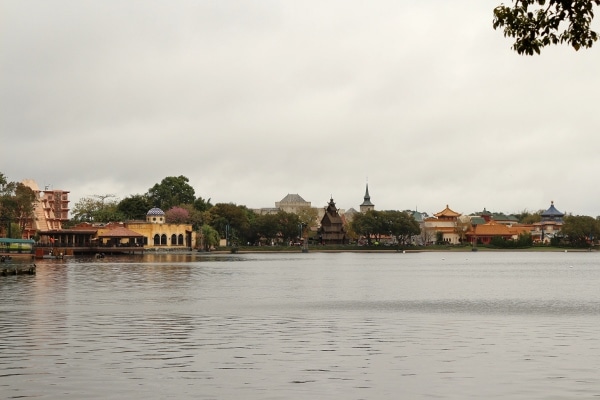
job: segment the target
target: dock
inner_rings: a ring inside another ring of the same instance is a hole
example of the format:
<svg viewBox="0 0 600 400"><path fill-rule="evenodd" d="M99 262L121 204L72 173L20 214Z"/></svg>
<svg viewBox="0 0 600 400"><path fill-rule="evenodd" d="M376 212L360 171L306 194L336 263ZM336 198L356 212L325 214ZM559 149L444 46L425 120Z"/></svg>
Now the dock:
<svg viewBox="0 0 600 400"><path fill-rule="evenodd" d="M2 263L0 266L0 276L23 275L36 275L36 267L35 263L30 264L14 263Z"/></svg>

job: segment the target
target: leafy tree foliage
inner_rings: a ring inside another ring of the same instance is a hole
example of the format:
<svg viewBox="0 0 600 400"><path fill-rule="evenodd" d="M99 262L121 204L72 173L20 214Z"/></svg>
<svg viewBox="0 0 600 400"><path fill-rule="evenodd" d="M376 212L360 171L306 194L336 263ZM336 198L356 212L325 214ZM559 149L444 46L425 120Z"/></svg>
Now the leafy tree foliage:
<svg viewBox="0 0 600 400"><path fill-rule="evenodd" d="M436 231L435 236L436 234L436 244L440 245L444 243L443 236L443 232L439 231Z"/></svg>
<svg viewBox="0 0 600 400"><path fill-rule="evenodd" d="M254 213L245 206L239 206L232 203L218 203L208 211L210 220L210 225L220 233L221 237L226 237L227 233L231 241L236 242L239 240L243 243L247 241L248 237L251 235L250 228L250 221L255 217Z"/></svg>
<svg viewBox="0 0 600 400"><path fill-rule="evenodd" d="M533 213L526 210L524 210L519 213L515 214L515 216L519 222L519 223L526 224L531 224L536 223L541 221L541 215L543 212L543 210L538 210L537 212L533 212Z"/></svg>
<svg viewBox="0 0 600 400"><path fill-rule="evenodd" d="M175 206L165 212L165 219L167 223L180 224L189 223L190 215L189 211L184 208Z"/></svg>
<svg viewBox="0 0 600 400"><path fill-rule="evenodd" d="M466 216L462 216L457 219L456 223L455 232L459 235L459 239L460 243L464 243L466 238L466 232L470 230L472 228L471 219Z"/></svg>
<svg viewBox="0 0 600 400"><path fill-rule="evenodd" d="M261 239L265 239L269 244L276 239L280 231L280 228L278 215L274 214L266 214L262 215L258 215L252 222L251 224L252 238L254 243Z"/></svg>
<svg viewBox="0 0 600 400"><path fill-rule="evenodd" d="M600 0L513 0L514 4L510 7L503 4L495 8L493 24L494 29L503 29L505 37L516 38L512 48L519 54L531 55L535 53L539 54L542 48L552 44L567 43L578 51L581 47L590 48L598 38L598 34L589 27L594 17L594 6L600 5Z"/></svg>
<svg viewBox="0 0 600 400"><path fill-rule="evenodd" d="M14 195L15 201L15 207L14 211L21 231L23 231L28 221L34 217L34 211L36 199L36 194L31 188L21 183L17 183Z"/></svg>
<svg viewBox="0 0 600 400"><path fill-rule="evenodd" d="M383 211L383 218L386 222L390 233L394 236L399 244L404 245L409 244L411 237L420 234L420 227L417 221L412 216L405 212L399 211Z"/></svg>
<svg viewBox="0 0 600 400"><path fill-rule="evenodd" d="M8 235L14 238L19 238L27 222L32 218L36 200L35 192L30 188L22 183L12 182L8 181L4 174L0 173L0 232L4 235Z"/></svg>
<svg viewBox="0 0 600 400"><path fill-rule="evenodd" d="M507 239L500 237L493 237L490 242L490 245L494 247L511 249L512 248L525 248L533 246L533 239L530 233L523 233L519 235L517 240Z"/></svg>
<svg viewBox="0 0 600 400"><path fill-rule="evenodd" d="M255 243L265 238L268 243L274 242L280 239L286 243L298 238L301 232L301 222L300 218L297 214L280 211L276 214L270 214L256 215L251 221L251 234L248 238L250 242ZM307 226L303 225L304 229Z"/></svg>
<svg viewBox="0 0 600 400"><path fill-rule="evenodd" d="M188 213L188 218L187 223L191 223L194 230L200 230L202 226L210 220L210 215L208 211L200 211L196 209L194 205L189 204L185 204L180 206L180 208L185 209Z"/></svg>
<svg viewBox="0 0 600 400"><path fill-rule="evenodd" d="M129 196L120 201L117 206L117 211L123 215L127 220L145 220L147 212L152 208L152 204L146 196L138 194Z"/></svg>
<svg viewBox="0 0 600 400"><path fill-rule="evenodd" d="M302 207L298 209L297 213L299 220L305 227L309 228L313 228L318 226L318 212L316 208L305 206L307 207Z"/></svg>
<svg viewBox="0 0 600 400"><path fill-rule="evenodd" d="M194 201L193 206L196 210L203 212L203 211L207 211L213 206L210 201L212 199L205 200L201 197L199 197Z"/></svg>
<svg viewBox="0 0 600 400"><path fill-rule="evenodd" d="M574 247L587 247L591 245L592 241L598 240L600 233L600 221L589 216L573 216L569 215L564 218L564 222L561 231L567 242Z"/></svg>
<svg viewBox="0 0 600 400"><path fill-rule="evenodd" d="M202 243L202 247L205 251L209 251L213 247L219 244L220 237L218 232L214 228L207 224L203 224L200 230L200 238Z"/></svg>
<svg viewBox="0 0 600 400"><path fill-rule="evenodd" d="M92 222L105 223L124 220L124 216L118 209L119 202L115 199L111 197L115 195L92 195L94 196L81 198L74 206L71 212L73 223L86 222Z"/></svg>
<svg viewBox="0 0 600 400"><path fill-rule="evenodd" d="M396 238L399 244L405 245L409 243L412 236L420 234L420 228L418 224L412 216L405 212L392 210L384 211L370 210L363 214L362 213L355 215L351 225L351 229L358 234L366 237L369 245L371 245L371 240L373 236L379 241L382 235L390 235Z"/></svg>
<svg viewBox="0 0 600 400"><path fill-rule="evenodd" d="M156 184L148 190L147 196L153 206L166 210L174 206L178 206L184 204L194 204L195 200L195 191L191 185L190 187L188 178L184 176L177 177L166 177L161 182Z"/></svg>
<svg viewBox="0 0 600 400"><path fill-rule="evenodd" d="M378 219L379 212L374 210L370 210L365 213L359 213L355 215L353 220L351 223L351 229L359 235L364 236L367 240L367 244L370 246L372 243L372 237L381 233L381 228L380 222Z"/></svg>
<svg viewBox="0 0 600 400"><path fill-rule="evenodd" d="M287 242L292 240L296 238L300 235L300 219L298 215L294 213L290 213L283 211L279 211L276 215L280 233L283 240Z"/></svg>

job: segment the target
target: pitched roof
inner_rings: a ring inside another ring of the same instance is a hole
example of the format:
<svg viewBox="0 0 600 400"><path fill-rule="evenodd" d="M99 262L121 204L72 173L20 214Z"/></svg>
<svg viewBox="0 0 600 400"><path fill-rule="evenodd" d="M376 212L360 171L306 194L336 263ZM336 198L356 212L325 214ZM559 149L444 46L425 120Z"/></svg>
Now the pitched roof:
<svg viewBox="0 0 600 400"><path fill-rule="evenodd" d="M491 221L491 222L484 224L480 225L476 225L473 230L476 235L483 236L508 236L512 235L512 234L508 226Z"/></svg>
<svg viewBox="0 0 600 400"><path fill-rule="evenodd" d="M278 203L305 203L306 201L298 194L288 194Z"/></svg>
<svg viewBox="0 0 600 400"><path fill-rule="evenodd" d="M486 223L485 219L481 217L477 216L474 216L470 218L470 221L472 225L481 225Z"/></svg>
<svg viewBox="0 0 600 400"><path fill-rule="evenodd" d="M439 212L433 215L436 217L457 217L461 215L461 214L454 211L450 209L448 205L446 205L446 208L440 212Z"/></svg>
<svg viewBox="0 0 600 400"><path fill-rule="evenodd" d="M514 235L519 235L525 233L531 233L534 229L534 225L530 224L516 224L509 228Z"/></svg>

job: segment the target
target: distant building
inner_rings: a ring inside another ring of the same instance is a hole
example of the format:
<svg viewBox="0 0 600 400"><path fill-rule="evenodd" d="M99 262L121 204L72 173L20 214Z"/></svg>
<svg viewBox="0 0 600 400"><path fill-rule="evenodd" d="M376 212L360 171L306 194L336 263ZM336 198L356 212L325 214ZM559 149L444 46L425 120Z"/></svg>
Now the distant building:
<svg viewBox="0 0 600 400"><path fill-rule="evenodd" d="M510 225L505 223L496 221L492 219L486 222L480 217L471 217L472 224L470 228L466 233L466 241L472 244L490 244L495 237L499 237L506 240L517 240L521 234L532 234L533 225L517 224ZM478 218L481 223L474 223L474 219Z"/></svg>
<svg viewBox="0 0 600 400"><path fill-rule="evenodd" d="M346 234L343 220L339 213L339 211L336 207L332 197L325 210L325 214L321 220L321 225L318 231L319 239L322 244L346 244Z"/></svg>
<svg viewBox="0 0 600 400"><path fill-rule="evenodd" d="M194 232L191 224L180 224L166 223L165 213L159 208L153 208L147 212L146 222L137 222L133 221L122 224L124 228L143 235L146 248L191 248L195 246L196 233Z"/></svg>
<svg viewBox="0 0 600 400"><path fill-rule="evenodd" d="M44 190L40 190L36 182L31 179L22 180L22 184L32 189L36 196L36 200L34 204L34 217L27 221L22 234L24 238L31 238L43 231L56 230L62 229L62 224L69 220L68 214L69 212L69 191L62 190L45 187Z"/></svg>
<svg viewBox="0 0 600 400"><path fill-rule="evenodd" d="M254 212L259 215L276 214L280 211L285 211L283 212L298 214L299 211L304 208L311 208L311 202L305 200L298 194L287 194L284 198L279 201L275 202L275 207L268 207L257 209L253 209Z"/></svg>
<svg viewBox="0 0 600 400"><path fill-rule="evenodd" d="M479 217L483 219L486 223L493 220L497 223L511 226L518 223L518 219L513 215L507 215L503 213L490 212L484 208L483 211L471 214L471 218L475 217Z"/></svg>
<svg viewBox="0 0 600 400"><path fill-rule="evenodd" d="M288 213L292 213L297 214L302 208L311 208L311 202L306 201L298 194L287 194L283 199L275 203L275 207L280 210Z"/></svg>
<svg viewBox="0 0 600 400"><path fill-rule="evenodd" d="M429 243L433 243L437 241L437 235L441 234L442 242L449 244L460 244L460 236L457 230L457 223L458 219L462 214L456 212L450 209L448 204L445 209L435 214L434 217L430 217L423 220L422 228L423 234L426 237L425 244Z"/></svg>
<svg viewBox="0 0 600 400"><path fill-rule="evenodd" d="M146 221L133 221L117 223L99 224L82 223L70 229L54 229L40 232L41 236L41 243L52 246L65 248L65 254L71 255L80 247L138 247L146 249L165 249L172 250L193 248L196 244L196 234L193 230L191 224L174 224L166 222L165 214L160 208L153 208L147 212Z"/></svg>
<svg viewBox="0 0 600 400"><path fill-rule="evenodd" d="M343 216L347 224L353 221L355 215L359 213L358 212L356 209L352 208L349 209L343 213Z"/></svg>
<svg viewBox="0 0 600 400"><path fill-rule="evenodd" d="M548 243L561 231L563 223L563 218L565 214L556 209L552 200L549 208L541 214L541 221L537 223L533 224L535 229L532 233L533 240L537 242Z"/></svg>
<svg viewBox="0 0 600 400"><path fill-rule="evenodd" d="M368 187L368 182L366 185L366 189L364 197L359 209L361 213L365 213L368 211L373 210L375 209L375 205L370 201L370 197Z"/></svg>

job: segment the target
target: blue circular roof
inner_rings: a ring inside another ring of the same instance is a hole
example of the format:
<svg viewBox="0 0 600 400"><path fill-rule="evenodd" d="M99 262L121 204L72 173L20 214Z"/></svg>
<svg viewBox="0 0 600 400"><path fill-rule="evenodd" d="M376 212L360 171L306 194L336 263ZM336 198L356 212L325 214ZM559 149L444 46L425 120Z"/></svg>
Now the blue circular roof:
<svg viewBox="0 0 600 400"><path fill-rule="evenodd" d="M163 216L165 215L164 211L159 208L155 207L154 207L147 212L147 216Z"/></svg>
<svg viewBox="0 0 600 400"><path fill-rule="evenodd" d="M562 217L565 215L564 214L557 210L554 206L554 204L552 200L550 208L541 214L542 217Z"/></svg>

